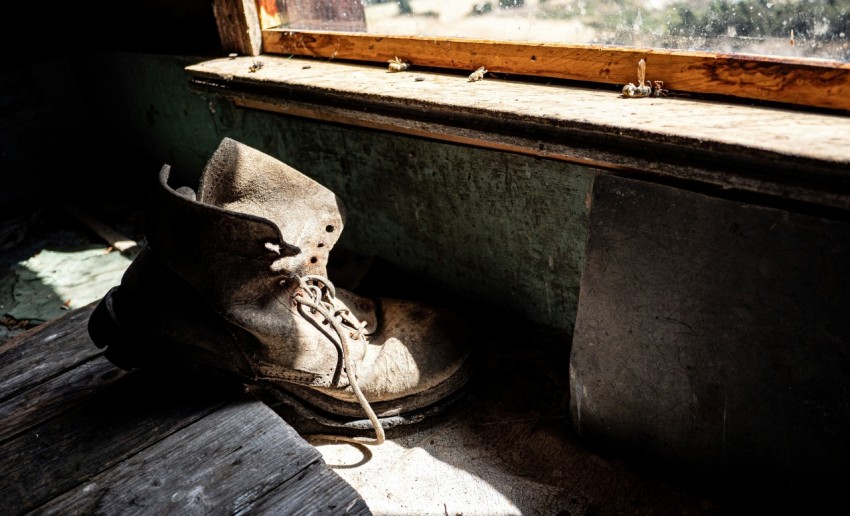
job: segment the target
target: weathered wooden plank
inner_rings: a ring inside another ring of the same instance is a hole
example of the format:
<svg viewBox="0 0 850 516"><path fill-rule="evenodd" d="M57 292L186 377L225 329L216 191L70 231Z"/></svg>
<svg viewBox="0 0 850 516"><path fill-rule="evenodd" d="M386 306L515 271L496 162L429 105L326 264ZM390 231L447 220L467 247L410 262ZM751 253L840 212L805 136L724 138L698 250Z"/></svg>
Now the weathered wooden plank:
<svg viewBox="0 0 850 516"><path fill-rule="evenodd" d="M24 432L32 427L74 408L78 402L90 396L100 389L122 377L127 373L117 368L101 355L91 360L80 364L67 372L43 382L0 403L0 443L13 435Z"/></svg>
<svg viewBox="0 0 850 516"><path fill-rule="evenodd" d="M234 52L242 55L253 56L259 55L262 51L262 45L259 16L257 10L256 0L214 0L213 8L223 49L228 52Z"/></svg>
<svg viewBox="0 0 850 516"><path fill-rule="evenodd" d="M421 119L430 110L440 120L454 111L455 116L480 117L494 125L515 121L536 122L553 130L571 128L618 136L622 141L643 140L647 143L678 143L686 145L718 146L717 153L741 148L770 152L789 157L805 157L823 161L850 164L850 116L807 112L793 113L783 109L724 103L710 103L686 98L624 99L616 92L502 80L489 80L473 83L454 75L423 72L391 74L385 68L310 60L296 60L265 56L262 71L255 73L250 72L251 59L214 59L187 67L187 71L196 79L229 80L233 91L240 85L283 89L294 94L309 88L315 97L320 93L346 98L371 101L372 110L406 107L412 117ZM280 98L283 104L292 97Z"/></svg>
<svg viewBox="0 0 850 516"><path fill-rule="evenodd" d="M233 398L232 386L154 377L136 372L125 376L79 400L65 412L0 444L0 456L8 459L0 463L0 513L17 513L32 509L78 485L95 475L208 414Z"/></svg>
<svg viewBox="0 0 850 516"><path fill-rule="evenodd" d="M296 477L290 479L248 507L243 513L262 514L285 514L293 516L308 515L370 515L371 511L363 500L350 485L341 479L341 477L323 463L317 462L311 464ZM316 492L323 494L320 498L316 496Z"/></svg>
<svg viewBox="0 0 850 516"><path fill-rule="evenodd" d="M97 235L111 248L123 253L127 252L128 256L135 254L131 251L135 248L140 247L138 242L123 234L103 221L98 219L75 206L69 204L64 206L64 209L79 220L83 224Z"/></svg>
<svg viewBox="0 0 850 516"><path fill-rule="evenodd" d="M474 146L532 156L541 157L608 170L630 173L633 169L625 165L559 152L533 145L528 140L514 139L493 135L489 137L483 132L452 128L442 125L407 119L397 119L370 113L357 113L343 107L326 107L297 102L278 102L269 98L260 98L249 95L242 95L233 99L235 106L329 122L351 125L364 128L388 131L408 135L429 138L454 143Z"/></svg>
<svg viewBox="0 0 850 516"><path fill-rule="evenodd" d="M823 113L794 113L776 108L707 102L681 98L623 99L615 92L491 79L470 84L461 76L429 72L389 73L382 67L264 56L265 67L257 73L249 73L250 59L212 60L186 67L198 87L227 94L239 106L519 153L637 175L671 177L727 189L734 189L847 209L850 205L850 117Z"/></svg>
<svg viewBox="0 0 850 516"><path fill-rule="evenodd" d="M263 47L266 53L311 56L385 63L397 56L418 66L459 69L471 72L483 65L491 72L515 75L531 75L618 85L636 82L637 61L644 59L647 65L647 79L663 81L665 87L673 91L721 95L817 107L850 110L850 63L748 55L601 46L482 41L462 38L438 38L419 36L400 36L313 31L300 31L270 28L262 31Z"/></svg>
<svg viewBox="0 0 850 516"><path fill-rule="evenodd" d="M96 302L21 334L9 340L0 347L0 400L8 399L21 391L70 369L102 352L90 340L87 330L87 322Z"/></svg>
<svg viewBox="0 0 850 516"><path fill-rule="evenodd" d="M302 473L304 469L321 461L321 455L270 409L257 400L231 403L99 475L41 507L39 511L48 514L90 513L107 514L122 514L129 510L153 513L241 513L250 511L255 500ZM359 495L337 476L337 483L350 488L340 502L357 504ZM299 498L288 505L284 499L278 507L280 514L290 514L306 498ZM326 483L311 491L312 496L324 503L329 487Z"/></svg>

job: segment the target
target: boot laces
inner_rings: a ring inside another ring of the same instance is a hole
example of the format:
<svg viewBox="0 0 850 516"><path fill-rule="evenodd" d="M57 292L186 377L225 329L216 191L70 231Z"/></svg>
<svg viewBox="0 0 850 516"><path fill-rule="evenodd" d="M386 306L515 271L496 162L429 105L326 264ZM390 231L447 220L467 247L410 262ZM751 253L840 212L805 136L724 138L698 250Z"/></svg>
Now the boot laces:
<svg viewBox="0 0 850 516"><path fill-rule="evenodd" d="M312 437L331 441L378 445L384 442L385 436L382 426L359 386L354 364L350 355L350 340L366 340L365 329L367 322L360 322L337 297L335 289L331 281L320 275L309 275L297 278L301 289L293 297L299 305L307 306L313 314L319 314L323 320L330 324L339 339L339 347L342 357L343 366L354 394L372 424L376 435L374 439L368 438L328 435L312 435ZM311 322L317 325L316 320L302 313Z"/></svg>

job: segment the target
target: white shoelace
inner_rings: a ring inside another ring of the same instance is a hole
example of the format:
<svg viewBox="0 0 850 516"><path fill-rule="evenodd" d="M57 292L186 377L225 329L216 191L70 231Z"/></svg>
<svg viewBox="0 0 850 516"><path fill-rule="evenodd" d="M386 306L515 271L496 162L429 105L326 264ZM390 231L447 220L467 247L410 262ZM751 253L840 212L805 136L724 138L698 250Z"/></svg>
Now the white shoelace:
<svg viewBox="0 0 850 516"><path fill-rule="evenodd" d="M343 366L352 389L360 405L368 417L376 434L376 438L354 437L337 435L311 434L310 437L337 442L378 445L385 441L384 429L359 386L354 365L350 357L349 340L365 339L364 329L367 323L358 321L346 306L336 298L335 288L327 278L315 274L298 278L303 295L299 292L293 297L299 304L299 308L306 306L315 314L317 313L332 326L339 339L339 349L342 356ZM315 319L302 312L303 316L314 324L320 325ZM334 376L334 384L338 381L340 372L338 368Z"/></svg>

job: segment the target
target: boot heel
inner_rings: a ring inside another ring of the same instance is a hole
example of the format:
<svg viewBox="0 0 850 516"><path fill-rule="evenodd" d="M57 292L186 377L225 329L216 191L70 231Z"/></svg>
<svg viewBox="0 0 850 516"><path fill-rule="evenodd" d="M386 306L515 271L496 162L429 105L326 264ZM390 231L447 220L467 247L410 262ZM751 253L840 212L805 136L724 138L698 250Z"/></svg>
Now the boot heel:
<svg viewBox="0 0 850 516"><path fill-rule="evenodd" d="M133 351L138 345L117 322L114 309L114 295L117 291L117 287L112 287L96 307L89 319L87 328L90 338L99 349L105 349L104 354L109 361L124 370L129 370L142 366L141 362Z"/></svg>

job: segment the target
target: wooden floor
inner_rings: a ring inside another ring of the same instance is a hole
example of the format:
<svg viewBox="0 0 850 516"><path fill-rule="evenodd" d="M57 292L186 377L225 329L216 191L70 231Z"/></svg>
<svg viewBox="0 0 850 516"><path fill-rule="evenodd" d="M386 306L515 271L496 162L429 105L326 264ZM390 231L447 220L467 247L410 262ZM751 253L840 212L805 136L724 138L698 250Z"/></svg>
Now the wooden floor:
<svg viewBox="0 0 850 516"><path fill-rule="evenodd" d="M248 514L370 514L370 510L354 489L326 466L319 452L305 441L273 411L236 385L208 384L188 379L180 381L120 370L107 361L88 337L86 326L92 305L26 332L0 345L0 470L0 514L146 514Z"/></svg>

